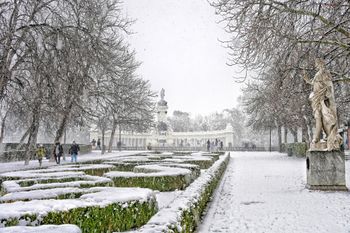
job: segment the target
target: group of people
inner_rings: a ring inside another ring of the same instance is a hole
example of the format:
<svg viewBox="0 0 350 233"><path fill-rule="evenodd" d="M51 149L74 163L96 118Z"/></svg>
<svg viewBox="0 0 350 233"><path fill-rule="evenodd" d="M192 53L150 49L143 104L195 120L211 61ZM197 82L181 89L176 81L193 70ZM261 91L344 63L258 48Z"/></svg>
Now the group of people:
<svg viewBox="0 0 350 233"><path fill-rule="evenodd" d="M64 152L62 144L59 143L61 142L56 142L55 145L53 152L53 155L57 164L60 164L61 160L61 158L64 154ZM77 145L75 141L74 140L68 152L71 156L71 162L77 162L77 157L80 150L80 148L78 144ZM36 151L36 155L38 159L40 168L42 165L42 161L44 156L46 156L46 150L42 143L40 144Z"/></svg>
<svg viewBox="0 0 350 233"><path fill-rule="evenodd" d="M99 137L97 141L94 139L91 141L91 146L92 144L93 148L100 150L101 150L101 141Z"/></svg>
<svg viewBox="0 0 350 233"><path fill-rule="evenodd" d="M208 152L219 151L219 150L222 151L223 149L223 141L216 139L212 141L211 142L208 138L207 145L207 150Z"/></svg>

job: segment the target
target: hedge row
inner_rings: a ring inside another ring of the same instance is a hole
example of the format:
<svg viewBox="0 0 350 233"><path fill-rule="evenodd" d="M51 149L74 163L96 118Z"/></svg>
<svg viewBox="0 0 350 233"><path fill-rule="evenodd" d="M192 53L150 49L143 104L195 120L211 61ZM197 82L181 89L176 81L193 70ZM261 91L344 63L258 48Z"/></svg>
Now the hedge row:
<svg viewBox="0 0 350 233"><path fill-rule="evenodd" d="M281 147L281 152L287 153L289 156L304 157L306 156L306 151L307 153L308 148L307 144L304 142L300 142L298 143L283 143Z"/></svg>
<svg viewBox="0 0 350 233"><path fill-rule="evenodd" d="M157 202L155 196L151 190L141 189L133 189L123 190L122 196L127 192L132 194L128 201L118 200L119 191L123 188L110 188L116 190L110 190L106 193L102 193L101 197L94 200L84 197L83 199L65 200L47 200L46 202L37 200L22 203L12 203L0 204L0 228L19 225L35 226L40 225L53 224L57 225L64 224L73 224L78 226L82 231L87 233L94 232L105 232L124 231L139 227L145 224L157 211ZM108 201L107 195L115 195L114 200ZM140 192L140 195L135 194L135 192ZM106 201L102 198L106 195ZM148 195L146 199L142 196ZM91 196L92 194L86 194Z"/></svg>
<svg viewBox="0 0 350 233"><path fill-rule="evenodd" d="M143 165L135 166L133 172L110 172L105 174L106 177L112 179L115 187L136 187L149 188L154 190L165 191L173 191L179 189L183 189L187 187L199 174L198 169L200 168L189 170L191 169L176 167L173 165L167 166L165 163L160 165Z"/></svg>
<svg viewBox="0 0 350 233"><path fill-rule="evenodd" d="M214 165L206 171L183 192L172 204L172 205L159 211L156 215L152 217L148 223L139 229L129 233L161 233L165 232L172 233L187 233L194 232L199 223L202 214L209 200L217 186L229 162L230 154L228 153L214 163Z"/></svg>
<svg viewBox="0 0 350 233"><path fill-rule="evenodd" d="M113 186L113 183L111 179L105 177L101 177L86 175L81 176L73 177L65 177L60 180L57 178L43 178L35 180L36 179L10 180L4 181L1 186L1 192L3 193L18 192L25 191L38 190L67 187L79 187L83 188L96 187L100 186L103 187L109 186Z"/></svg>

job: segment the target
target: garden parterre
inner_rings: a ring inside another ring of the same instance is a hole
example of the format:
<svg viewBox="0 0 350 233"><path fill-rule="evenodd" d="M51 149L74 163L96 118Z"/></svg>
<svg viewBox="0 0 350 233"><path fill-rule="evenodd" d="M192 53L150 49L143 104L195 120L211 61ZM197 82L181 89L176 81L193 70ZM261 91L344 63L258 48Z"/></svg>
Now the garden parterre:
<svg viewBox="0 0 350 233"><path fill-rule="evenodd" d="M69 228L70 224L76 225L83 232L117 232L135 229L147 229L157 216L161 215L163 220L168 219L170 223L175 212L178 220L186 223L177 223L175 227L166 228L175 232L189 232L188 229L193 230L202 211L224 169L228 155L219 156L218 154L198 153L188 153L184 154L168 153L155 154L151 153L103 159L93 164L81 164L54 166L43 169L36 169L4 173L0 175L1 182L0 211L0 232L14 232L24 226L28 231L36 229L32 232L44 232L48 229L60 229L60 226L64 226L76 233L76 228ZM178 193L167 207L159 209L156 196L165 191ZM178 209L169 211L169 206L179 207L180 203L190 207L179 214ZM194 199L193 194L200 195ZM190 211L196 211L195 215ZM189 191L192 195L188 196Z"/></svg>

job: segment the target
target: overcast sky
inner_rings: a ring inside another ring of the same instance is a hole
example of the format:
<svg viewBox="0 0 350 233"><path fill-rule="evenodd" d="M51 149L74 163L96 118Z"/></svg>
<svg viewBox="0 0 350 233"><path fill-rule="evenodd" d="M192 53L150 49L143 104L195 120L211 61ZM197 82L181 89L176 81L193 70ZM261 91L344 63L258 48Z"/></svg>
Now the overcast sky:
<svg viewBox="0 0 350 233"><path fill-rule="evenodd" d="M233 76L242 76L236 72L241 69L227 66L227 51L218 40L228 38L221 26L216 23L220 17L215 15L215 10L204 0L125 0L124 5L128 16L136 20L131 29L134 33L128 40L137 53L137 59L143 63L138 71L139 75L151 82L153 90L159 92L161 88L165 88L165 98L168 102L170 114L175 110L185 111L194 114L205 114L237 106L237 98L240 94L240 85L234 82Z"/></svg>

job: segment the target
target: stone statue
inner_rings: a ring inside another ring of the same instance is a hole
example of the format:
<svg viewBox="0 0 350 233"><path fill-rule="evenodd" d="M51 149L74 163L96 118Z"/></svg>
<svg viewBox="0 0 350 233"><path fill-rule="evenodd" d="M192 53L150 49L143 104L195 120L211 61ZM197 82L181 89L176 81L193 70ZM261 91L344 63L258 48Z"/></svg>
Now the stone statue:
<svg viewBox="0 0 350 233"><path fill-rule="evenodd" d="M162 88L160 92L161 100L164 100L165 92L166 91Z"/></svg>
<svg viewBox="0 0 350 233"><path fill-rule="evenodd" d="M318 58L315 62L315 66L319 70L311 81L304 71L304 80L313 86L313 92L311 93L309 98L311 102L314 117L316 121L316 129L310 148L311 150L316 149L325 149L329 151L335 150L339 150L342 142L342 138L338 133L336 104L335 101L333 84L331 78L330 72L326 69L325 64L323 59ZM326 134L326 138L323 140L326 141L326 148L322 148L316 145L320 144L320 137L323 130Z"/></svg>

